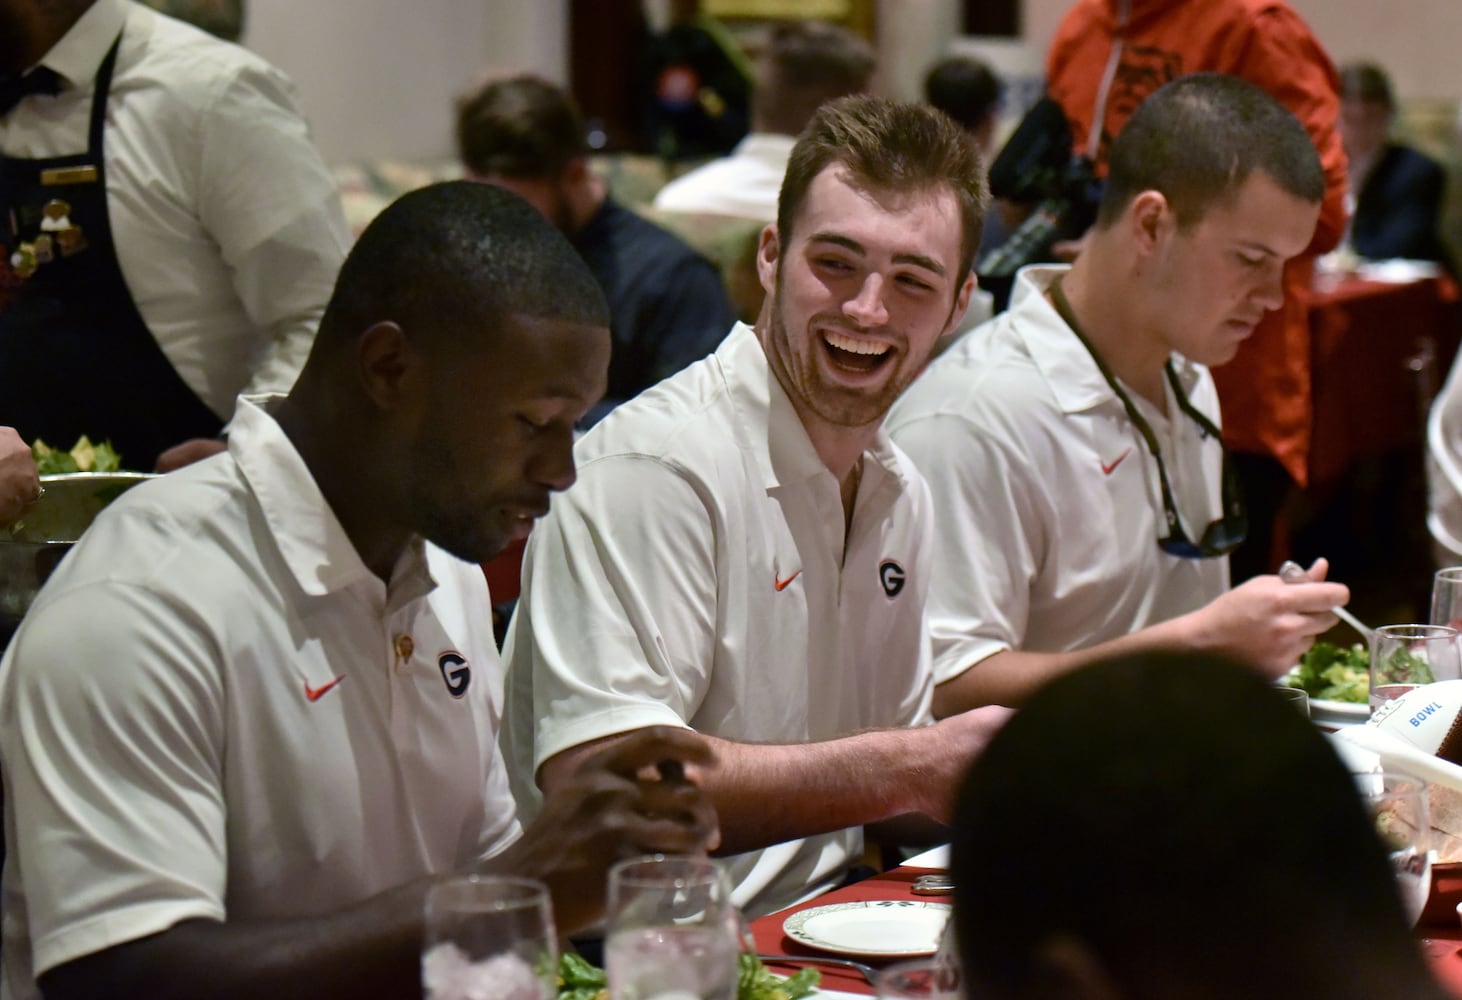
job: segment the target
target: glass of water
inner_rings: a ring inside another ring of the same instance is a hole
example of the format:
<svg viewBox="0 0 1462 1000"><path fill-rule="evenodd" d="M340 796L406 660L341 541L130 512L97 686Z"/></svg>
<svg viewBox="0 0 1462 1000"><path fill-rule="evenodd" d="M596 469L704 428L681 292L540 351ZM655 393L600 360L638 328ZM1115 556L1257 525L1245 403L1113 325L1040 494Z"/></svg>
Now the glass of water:
<svg viewBox="0 0 1462 1000"><path fill-rule="evenodd" d="M1370 706L1373 710L1417 686L1441 680L1458 679L1462 669L1462 648L1459 644L1459 630L1439 625L1408 624L1382 626L1372 633L1370 645Z"/></svg>
<svg viewBox="0 0 1462 1000"><path fill-rule="evenodd" d="M605 963L611 1000L735 1000L740 921L730 898L730 883L724 866L716 860L698 857L656 856L619 861L609 873Z"/></svg>
<svg viewBox="0 0 1462 1000"><path fill-rule="evenodd" d="M422 961L423 992L427 1000L552 1000L557 991L557 941L547 887L537 880L497 876L461 876L441 881L428 891L425 907L425 937Z"/></svg>

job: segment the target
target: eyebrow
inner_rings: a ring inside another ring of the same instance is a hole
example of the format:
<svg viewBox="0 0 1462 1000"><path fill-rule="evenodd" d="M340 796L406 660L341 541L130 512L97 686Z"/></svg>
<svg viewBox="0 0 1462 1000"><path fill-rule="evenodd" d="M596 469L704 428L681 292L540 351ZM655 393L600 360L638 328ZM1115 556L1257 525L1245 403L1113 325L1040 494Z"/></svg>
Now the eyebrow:
<svg viewBox="0 0 1462 1000"><path fill-rule="evenodd" d="M941 277L946 275L946 269L940 262L933 258L923 254L904 252L893 254L893 262L919 267ZM842 234L827 232L820 232L809 237L809 243L829 243L846 249L857 254L866 256L867 250L862 244Z"/></svg>

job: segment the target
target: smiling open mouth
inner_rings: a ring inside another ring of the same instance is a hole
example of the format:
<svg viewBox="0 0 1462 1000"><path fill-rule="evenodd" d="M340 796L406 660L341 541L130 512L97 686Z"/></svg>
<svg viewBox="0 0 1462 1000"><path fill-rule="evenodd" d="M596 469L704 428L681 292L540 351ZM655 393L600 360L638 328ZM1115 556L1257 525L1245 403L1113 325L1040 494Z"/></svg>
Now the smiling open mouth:
<svg viewBox="0 0 1462 1000"><path fill-rule="evenodd" d="M854 372L871 372L880 367L892 354L890 345L861 340L841 334L835 331L824 331L822 338L830 358L839 367Z"/></svg>

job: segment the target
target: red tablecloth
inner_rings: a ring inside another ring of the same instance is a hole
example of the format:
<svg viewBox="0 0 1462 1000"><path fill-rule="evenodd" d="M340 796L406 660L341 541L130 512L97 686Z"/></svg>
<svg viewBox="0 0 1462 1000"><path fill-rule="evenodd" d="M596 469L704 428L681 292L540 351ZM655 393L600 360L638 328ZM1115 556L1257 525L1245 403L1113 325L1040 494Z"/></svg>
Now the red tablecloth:
<svg viewBox="0 0 1462 1000"><path fill-rule="evenodd" d="M750 925L759 953L792 956L815 956L822 954L785 936L782 929L783 921L791 914L807 908L835 903L888 899L938 899L947 897L915 897L911 890L912 880L927 870L900 867L880 875L828 893L809 901L752 921ZM832 966L814 965L822 975L822 988L868 994L872 994L872 987L857 972ZM790 968L767 964L773 972L788 973ZM868 964L878 966L892 963L869 960Z"/></svg>
<svg viewBox="0 0 1462 1000"><path fill-rule="evenodd" d="M1426 404L1444 379L1459 342L1458 289L1450 278L1429 278L1403 284L1369 281L1356 277L1320 278L1304 300L1311 334L1312 437L1308 464L1310 485L1322 487L1340 480L1357 461L1417 445L1422 438Z"/></svg>
<svg viewBox="0 0 1462 1000"><path fill-rule="evenodd" d="M930 899L938 897L915 897L910 889L913 879L927 870L901 867L771 915L756 919L750 923L759 953L791 956L820 954L785 936L781 926L787 916L800 910L831 903L887 899ZM1462 1000L1462 926L1452 912L1450 922L1444 922L1449 911L1447 907L1430 906L1427 913L1438 922L1423 924L1418 930L1422 948L1439 980L1452 994ZM823 988L871 995L873 989L858 973L830 966L813 966L821 972ZM1438 886L1442 891L1434 902L1450 901L1453 907L1462 897L1462 872ZM790 972L791 968L768 964L771 971ZM888 964L870 960L871 965Z"/></svg>

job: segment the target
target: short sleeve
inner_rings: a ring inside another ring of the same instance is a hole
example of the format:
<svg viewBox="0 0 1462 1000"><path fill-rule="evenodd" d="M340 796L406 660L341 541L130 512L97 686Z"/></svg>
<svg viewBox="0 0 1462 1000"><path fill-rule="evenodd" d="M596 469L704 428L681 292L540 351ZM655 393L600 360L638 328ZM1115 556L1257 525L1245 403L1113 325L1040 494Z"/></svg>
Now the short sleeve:
<svg viewBox="0 0 1462 1000"><path fill-rule="evenodd" d="M226 78L203 116L198 208L200 221L218 245L236 293L251 321L271 334L244 392L288 392L304 362L350 242L337 188L312 141L289 84L279 72L262 64L243 68Z"/></svg>
<svg viewBox="0 0 1462 1000"><path fill-rule="evenodd" d="M706 498L682 473L657 459L631 455L597 459L581 467L575 488L554 498L551 513L534 528L525 558L523 587L506 648L509 688L506 725L514 743L510 762L515 781L560 752L602 737L657 724L687 726L709 688L717 621L714 524Z"/></svg>
<svg viewBox="0 0 1462 1000"><path fill-rule="evenodd" d="M0 687L0 735L15 856L25 897L36 975L70 960L164 930L186 918L224 919L227 876L225 813L221 780L222 694L216 649L203 623L141 588L109 585L79 587L33 608L5 660Z"/></svg>
<svg viewBox="0 0 1462 1000"><path fill-rule="evenodd" d="M1038 567L1042 532L1036 514L1038 505L1028 489L1026 463L1014 460L989 433L983 433L964 417L937 413L902 422L892 432L897 443L909 456L928 482L937 527L927 613L935 683L945 683L988 656L1022 646L1030 607L1030 586Z"/></svg>

